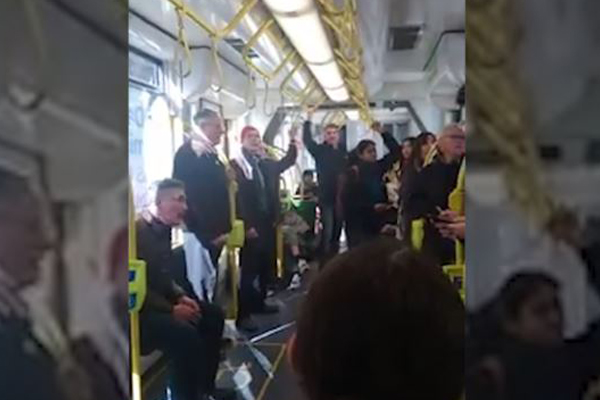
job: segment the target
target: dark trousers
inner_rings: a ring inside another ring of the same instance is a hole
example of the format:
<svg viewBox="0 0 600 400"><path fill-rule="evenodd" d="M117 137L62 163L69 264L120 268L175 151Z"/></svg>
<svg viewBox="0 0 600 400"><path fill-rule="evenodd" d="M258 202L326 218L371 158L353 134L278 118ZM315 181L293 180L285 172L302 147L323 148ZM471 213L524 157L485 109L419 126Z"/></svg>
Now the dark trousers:
<svg viewBox="0 0 600 400"><path fill-rule="evenodd" d="M321 218L323 226L321 250L321 267L334 256L339 253L339 244L341 233L343 226L343 219L340 212L335 205L331 204L320 204Z"/></svg>
<svg viewBox="0 0 600 400"><path fill-rule="evenodd" d="M241 275L238 316L238 320L241 320L260 310L264 306L267 290L267 285L270 281L270 269L271 265L270 246L268 242L268 238L259 238L255 239L248 239L241 251L240 257Z"/></svg>
<svg viewBox="0 0 600 400"><path fill-rule="evenodd" d="M365 230L363 222L359 215L352 214L354 215L348 215L345 220L345 230L348 247L350 250L369 240L371 237Z"/></svg>
<svg viewBox="0 0 600 400"><path fill-rule="evenodd" d="M219 307L201 301L201 320L195 324L175 320L171 314L148 311L143 312L140 317L140 333L143 354L147 354L156 349L161 351L172 360L172 389L176 400L197 400L199 395L212 392L215 387L215 380L220 359L220 351L221 341L224 325L224 314Z"/></svg>

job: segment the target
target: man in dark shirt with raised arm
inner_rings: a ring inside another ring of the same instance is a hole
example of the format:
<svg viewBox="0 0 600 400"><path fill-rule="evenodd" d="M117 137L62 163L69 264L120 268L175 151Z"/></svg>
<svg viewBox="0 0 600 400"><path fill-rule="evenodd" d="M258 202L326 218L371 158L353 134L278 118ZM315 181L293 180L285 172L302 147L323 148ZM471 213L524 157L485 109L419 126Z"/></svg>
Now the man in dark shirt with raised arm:
<svg viewBox="0 0 600 400"><path fill-rule="evenodd" d="M334 124L329 124L324 128L323 135L324 139L322 144L317 144L313 138L311 120L314 110L310 109L304 124L303 137L304 144L315 160L319 186L319 204L323 226L322 241L322 264L334 255L338 253L340 236L343 226L343 219L337 198L340 180L347 163L346 132L341 134L338 126Z"/></svg>
<svg viewBox="0 0 600 400"><path fill-rule="evenodd" d="M160 349L173 359L173 390L177 400L197 400L200 393L207 398L234 399L236 393L215 388L214 384L220 358L220 346L224 323L223 313L218 307L204 302L199 303L186 295L183 289L176 285L169 270L173 259L171 229L182 224L187 207L183 182L167 178L158 185L156 197L157 214L149 221L141 220L137 223L137 238L138 258L145 261L147 265L147 296L140 315L140 327L142 352L146 354L155 349Z"/></svg>

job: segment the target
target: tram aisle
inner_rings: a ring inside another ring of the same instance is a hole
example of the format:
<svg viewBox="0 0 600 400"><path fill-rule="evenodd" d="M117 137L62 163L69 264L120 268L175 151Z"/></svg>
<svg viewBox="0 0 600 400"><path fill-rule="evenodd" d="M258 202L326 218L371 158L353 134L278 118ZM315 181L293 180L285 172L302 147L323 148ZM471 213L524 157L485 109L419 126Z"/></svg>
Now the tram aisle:
<svg viewBox="0 0 600 400"><path fill-rule="evenodd" d="M261 329L247 338L239 332L236 345L227 352L227 359L222 362L217 378L217 387L236 388L239 400L306 400L299 387L296 379L287 360L286 347L287 343L295 329L295 321L302 301L309 285L316 275L316 268L312 268L303 277L302 287L296 290L285 290L272 297L268 301L280 307L280 313L269 315L259 315L253 316ZM166 375L164 373L161 382L155 385L151 393L147 393L147 399L152 400L171 400Z"/></svg>

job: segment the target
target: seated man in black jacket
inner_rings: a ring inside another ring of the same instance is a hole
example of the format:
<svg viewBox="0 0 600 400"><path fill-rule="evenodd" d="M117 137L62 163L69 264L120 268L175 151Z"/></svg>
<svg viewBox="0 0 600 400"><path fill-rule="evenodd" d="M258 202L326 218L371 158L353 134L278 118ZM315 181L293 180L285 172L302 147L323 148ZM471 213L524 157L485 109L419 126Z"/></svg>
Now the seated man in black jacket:
<svg viewBox="0 0 600 400"><path fill-rule="evenodd" d="M229 391L215 389L214 383L220 358L220 346L224 323L223 313L218 307L203 302L199 303L187 296L182 288L176 285L169 272L169 268L173 255L171 244L171 228L181 224L187 208L183 182L168 179L161 182L158 186L156 197L157 213L150 221L140 220L137 224L137 238L138 258L147 262L147 296L140 315L140 326L142 351L146 354L155 349L160 349L173 359L173 391L178 400L198 400L200 394L214 398L225 399L235 398L235 393Z"/></svg>

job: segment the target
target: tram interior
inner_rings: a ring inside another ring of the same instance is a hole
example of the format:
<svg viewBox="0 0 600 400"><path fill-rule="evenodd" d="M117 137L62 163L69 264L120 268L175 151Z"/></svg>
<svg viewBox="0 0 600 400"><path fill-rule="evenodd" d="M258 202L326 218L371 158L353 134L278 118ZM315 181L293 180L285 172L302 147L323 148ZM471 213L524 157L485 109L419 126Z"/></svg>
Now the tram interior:
<svg viewBox="0 0 600 400"><path fill-rule="evenodd" d="M381 137L371 130L371 123L378 120L399 141L424 131L439 132L445 124L462 119L456 97L465 80L464 1L410 0L356 1L357 37L345 44L328 25L324 24L326 36L308 34L315 20L308 18L290 22L290 29L284 18L275 23L273 9L313 7L323 16L323 7L312 1L289 3L270 1L159 1L131 0L129 15L130 79L130 166L136 211L152 210L155 182L172 175L173 158L197 109L206 108L218 111L226 122L227 136L223 150L232 158L240 151L240 131L246 124L256 127L267 144L278 150L281 158L289 142L288 132L294 127L299 130L296 138L301 142L301 128L308 106L318 106L313 117L314 123L321 126L331 123L346 125L347 149L353 149L361 139L374 139L380 157L386 153ZM231 322L227 334L238 341L220 368L219 383L237 389L240 398L253 399L303 398L284 357L286 343L293 331L296 312L310 279L305 279L301 288L278 293L270 300L279 305L280 311L277 315L258 317L260 330L249 337L237 331ZM331 72L308 69L306 58L312 54L301 54L307 42L314 41L311 52L315 57L333 42L327 38L333 38L340 51L359 54L360 89L345 85L351 96L341 90L322 90L348 73L341 70ZM159 351L142 358L144 398L160 400L168 395L165 379L165 363ZM301 144L296 165L284 173L281 188L294 194L304 170L315 168L314 160ZM354 2L330 2L342 10ZM174 236L174 246L182 245L179 234Z"/></svg>

